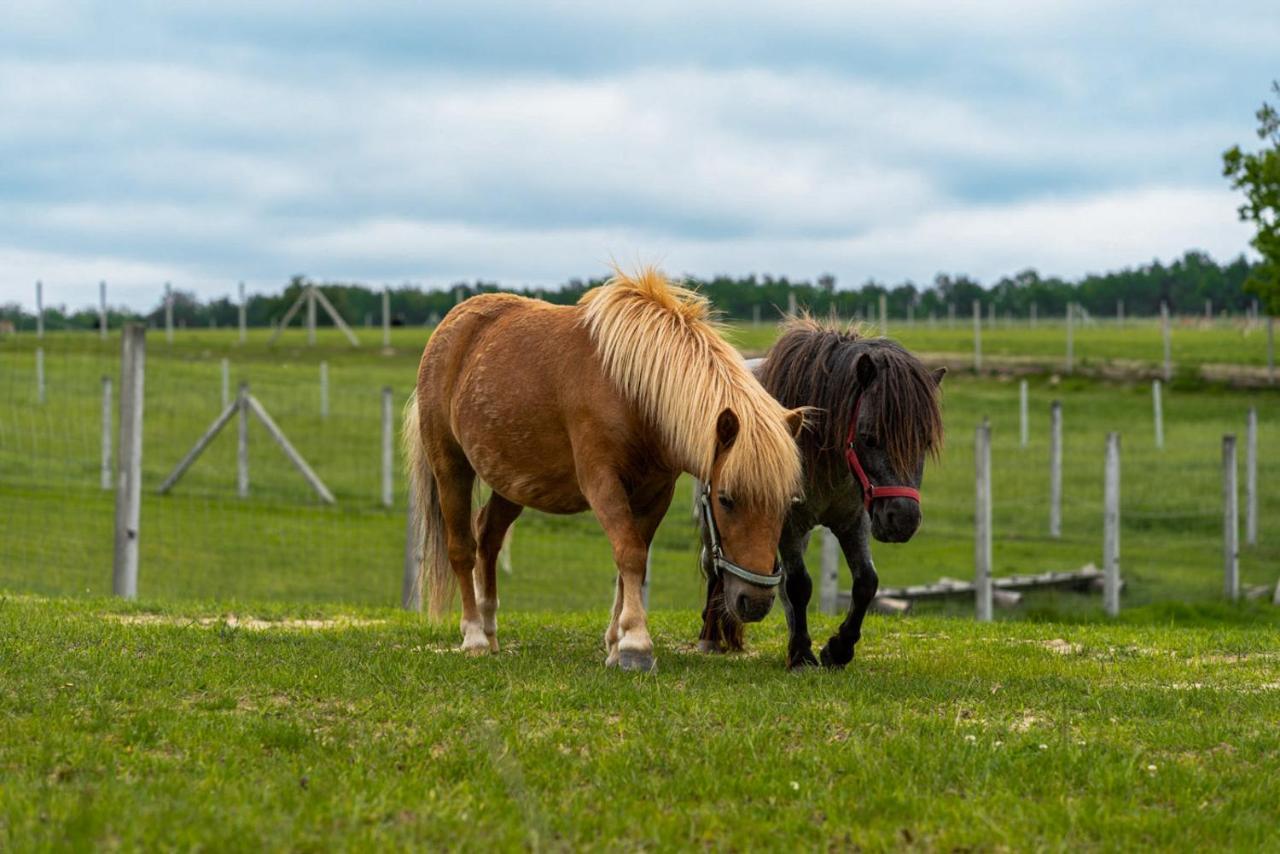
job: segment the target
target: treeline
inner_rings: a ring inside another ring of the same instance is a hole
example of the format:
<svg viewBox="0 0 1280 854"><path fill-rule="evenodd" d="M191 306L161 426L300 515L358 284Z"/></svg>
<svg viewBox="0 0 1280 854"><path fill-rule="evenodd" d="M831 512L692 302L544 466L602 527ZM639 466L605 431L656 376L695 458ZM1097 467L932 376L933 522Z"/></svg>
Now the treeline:
<svg viewBox="0 0 1280 854"><path fill-rule="evenodd" d="M1039 317L1062 316L1073 301L1097 316L1113 316L1121 299L1128 315L1155 315L1164 301L1173 313L1200 314L1209 300L1214 311L1244 312L1254 300L1243 288L1253 266L1243 255L1221 266L1204 252L1192 251L1167 266L1159 262L1115 272L1091 274L1075 281L1042 277L1032 269L1002 278L987 288L969 276L940 274L929 284L867 282L856 288L838 288L834 276L824 275L813 281L753 275L739 278L720 276L704 280L690 279L724 315L736 319L773 319L788 308L793 293L795 304L823 316L834 309L842 317L874 315L883 294L890 317L905 317L910 308L917 317L946 316L952 306L961 317L972 311L974 300L980 300L986 312L992 302L998 315L1028 316L1034 305ZM460 300L480 293L515 292L560 304L573 304L588 289L603 283L603 279L572 279L558 288L505 288L490 282L459 283L447 290L404 285L390 289L390 307L394 325L420 325L435 322ZM322 282L317 285L349 324L381 323L381 290L361 284ZM202 302L191 293L176 289L172 294L175 325L191 327L230 326L238 322L238 305L228 297ZM246 309L249 326L267 326L281 319L311 280L295 275L279 294L249 296ZM48 329L94 329L98 323L97 307L74 311L46 306L45 322ZM126 319L143 319L154 325L163 324L164 300L160 295L154 308L142 315L111 309L108 322L114 327ZM20 329L34 329L35 316L12 304L0 307L0 316ZM316 322L328 326L329 319L321 310Z"/></svg>

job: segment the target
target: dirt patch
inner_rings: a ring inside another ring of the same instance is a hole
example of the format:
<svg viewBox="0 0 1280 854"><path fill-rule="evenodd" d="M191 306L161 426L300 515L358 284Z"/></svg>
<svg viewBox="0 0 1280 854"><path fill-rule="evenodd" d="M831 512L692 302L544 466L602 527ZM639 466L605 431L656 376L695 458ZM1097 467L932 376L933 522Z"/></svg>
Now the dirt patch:
<svg viewBox="0 0 1280 854"><path fill-rule="evenodd" d="M341 616L325 619L296 619L266 620L250 616L242 617L232 614L216 617L191 617L149 614L105 614L102 618L128 625L164 625L198 627L224 626L255 631L280 630L284 631L329 630L353 628L385 624L385 620Z"/></svg>
<svg viewBox="0 0 1280 854"><path fill-rule="evenodd" d="M1045 648L1060 655L1075 655L1080 653L1083 649L1081 644L1069 642L1061 638L1055 638L1041 643Z"/></svg>

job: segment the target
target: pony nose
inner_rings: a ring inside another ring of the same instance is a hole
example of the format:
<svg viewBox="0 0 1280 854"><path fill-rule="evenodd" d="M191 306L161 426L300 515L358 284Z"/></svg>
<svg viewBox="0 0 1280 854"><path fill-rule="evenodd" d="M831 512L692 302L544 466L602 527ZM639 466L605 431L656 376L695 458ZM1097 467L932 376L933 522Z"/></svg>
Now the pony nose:
<svg viewBox="0 0 1280 854"><path fill-rule="evenodd" d="M762 620L770 611L772 603L772 597L767 598L751 596L745 593L738 595L736 603L736 612L741 622L756 622Z"/></svg>
<svg viewBox="0 0 1280 854"><path fill-rule="evenodd" d="M883 521L886 528L895 535L904 539L909 538L916 530L921 520L921 511L918 503L904 498L896 498L886 502L883 508Z"/></svg>

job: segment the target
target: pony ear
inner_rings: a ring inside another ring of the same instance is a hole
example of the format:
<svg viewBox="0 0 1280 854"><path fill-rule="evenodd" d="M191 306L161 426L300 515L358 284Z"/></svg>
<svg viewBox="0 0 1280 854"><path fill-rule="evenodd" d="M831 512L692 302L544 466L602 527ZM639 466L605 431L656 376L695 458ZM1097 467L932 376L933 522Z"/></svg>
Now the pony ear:
<svg viewBox="0 0 1280 854"><path fill-rule="evenodd" d="M872 358L865 353L858 356L855 362L855 374L859 384L862 389L868 388L876 378L877 374L877 369Z"/></svg>
<svg viewBox="0 0 1280 854"><path fill-rule="evenodd" d="M941 367L932 372L933 377L936 385L940 386L943 379L947 372L947 367Z"/></svg>
<svg viewBox="0 0 1280 854"><path fill-rule="evenodd" d="M719 414L716 425L717 452L722 453L728 450L735 442L740 430L740 422L735 412L730 408L726 408Z"/></svg>
<svg viewBox="0 0 1280 854"><path fill-rule="evenodd" d="M797 408L788 411L785 420L792 437L798 439L805 426L805 412L803 408Z"/></svg>

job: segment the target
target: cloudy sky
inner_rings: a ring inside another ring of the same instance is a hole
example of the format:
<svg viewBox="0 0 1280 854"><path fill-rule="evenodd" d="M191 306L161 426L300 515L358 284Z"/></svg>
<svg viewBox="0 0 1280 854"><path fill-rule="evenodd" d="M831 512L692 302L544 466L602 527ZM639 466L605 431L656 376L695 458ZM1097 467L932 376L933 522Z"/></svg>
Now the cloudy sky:
<svg viewBox="0 0 1280 854"><path fill-rule="evenodd" d="M114 302L150 308L166 280L208 296L230 293L240 278L253 290L276 290L290 274L370 282L442 284L479 277L511 284L550 284L603 272L610 259L659 261L672 273L772 273L809 278L829 270L846 286L874 279L928 281L940 269L989 279L1030 266L1059 276L1132 265L1199 247L1223 259L1246 250L1249 231L1235 220L1235 198L1220 175L1220 153L1234 143L1253 145L1253 114L1279 71L1280 18L1272 0L1257 3L1077 2L755 2L533 3L307 2L127 3L7 0L0 34L0 302L32 303L33 281L44 280L48 303L89 304L104 278Z"/></svg>

